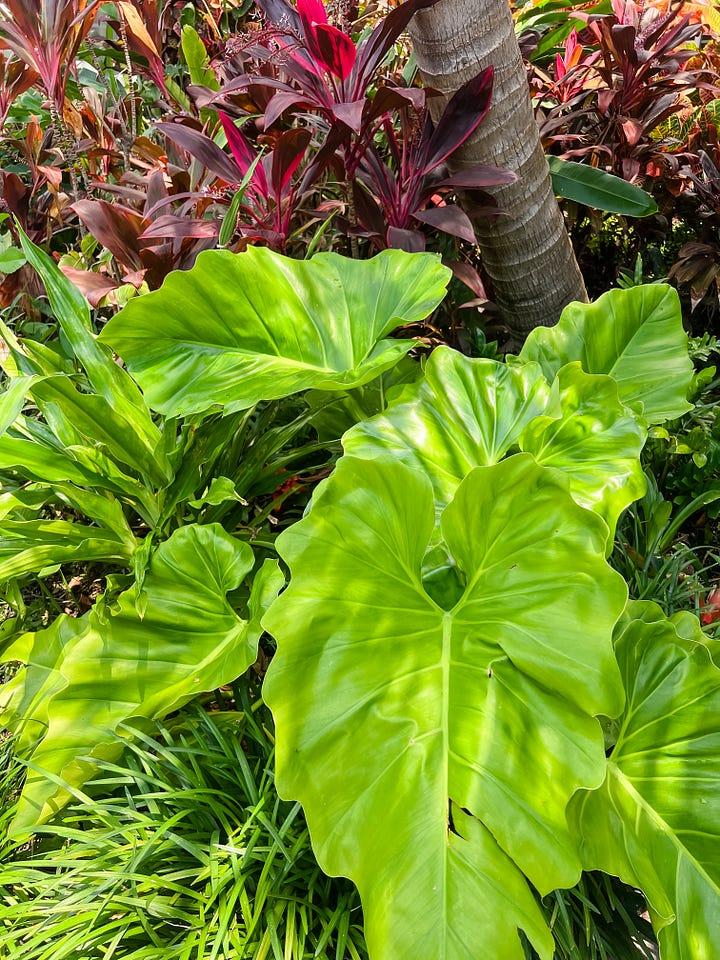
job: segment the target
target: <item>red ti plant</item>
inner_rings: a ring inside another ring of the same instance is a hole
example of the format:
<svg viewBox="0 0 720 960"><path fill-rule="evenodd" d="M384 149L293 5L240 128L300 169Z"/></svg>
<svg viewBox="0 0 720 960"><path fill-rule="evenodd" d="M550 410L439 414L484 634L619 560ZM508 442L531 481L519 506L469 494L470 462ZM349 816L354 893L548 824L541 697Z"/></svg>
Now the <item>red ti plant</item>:
<svg viewBox="0 0 720 960"><path fill-rule="evenodd" d="M471 243L477 243L471 222L466 213L457 206L447 203L444 198L460 189L472 190L484 204L485 212L496 212L494 199L482 189L508 183L517 179L514 173L491 166L478 164L466 167L452 176L444 175L444 163L475 131L489 109L493 83L493 67L488 67L469 81L451 98L437 124L433 123L425 105L425 91L405 91L387 87L381 88L375 99L375 109L388 108L399 100L399 126L394 125L388 113L383 116L382 126L387 146L387 160L374 139L363 152L353 190L358 221L380 246L399 247L413 252L425 249L425 236L418 226L424 224Z"/></svg>
<svg viewBox="0 0 720 960"><path fill-rule="evenodd" d="M271 127L286 111L315 113L323 120L320 133L348 154L345 158L347 176L352 179L360 158L348 148L353 131L362 142L370 138L377 113L368 94L384 59L417 10L433 5L438 0L407 0L388 14L356 45L348 33L329 23L323 0L299 0L297 10L286 0L257 0L270 27L263 40L247 44L244 53L247 59L265 68L263 73L254 68L236 77L221 90L216 99L231 98L233 94L259 92L255 102L263 102L268 90L272 93L264 111L265 129Z"/></svg>
<svg viewBox="0 0 720 960"><path fill-rule="evenodd" d="M69 65L73 64L80 45L89 30L101 0L3 0L2 7L6 15L0 19L0 44L11 50L32 69L37 73L48 96L57 114L62 116Z"/></svg>
<svg viewBox="0 0 720 960"><path fill-rule="evenodd" d="M716 144L715 155L716 163L705 150L699 150L700 173L684 167L682 171L692 185L683 198L693 198L700 202L697 210L698 238L685 244L678 250L678 259L670 270L669 277L677 281L680 285L689 284L692 310L707 296L712 295L720 302L720 171L717 164L720 164L720 149Z"/></svg>
<svg viewBox="0 0 720 960"><path fill-rule="evenodd" d="M378 83L378 73L390 50L415 12L436 0L405 0L356 44L348 31L330 23L322 0L298 0L297 9L285 0L257 0L270 27L256 40L248 42L238 56L243 72L202 102L224 101L237 109L247 108L241 96L262 107L265 133L289 114L302 113L303 121L312 125L314 157L306 167L299 191L301 195L329 168L344 191L349 213L349 231L371 237L377 246L396 246L416 250L425 247L421 223L473 243L477 242L469 219L458 207L448 204L445 196L462 188L476 190L513 180L513 175L486 167L475 167L451 178L443 177L443 164L475 130L487 111L492 87L492 70L483 71L452 98L436 128L429 116L425 101L432 91ZM488 195L480 197L485 209L495 206Z"/></svg>
<svg viewBox="0 0 720 960"><path fill-rule="evenodd" d="M576 95L585 91L587 76L593 64L600 56L600 50L587 54L584 47L579 41L577 31L574 27L565 41L563 55L556 54L554 69L555 81L552 87L552 95L557 98L559 103L565 104L572 100Z"/></svg>
<svg viewBox="0 0 720 960"><path fill-rule="evenodd" d="M574 16L587 19L587 26L579 34L577 43L570 36L564 56L555 62L555 81L546 92L558 102L541 124L544 136L565 148L561 155L576 158L589 157L629 180L658 175L667 164L666 145L649 136L683 104L683 96L699 89L717 91L716 80L708 70L688 68L688 60L703 61L696 48L702 33L701 25L691 23L689 15L678 19L681 3L662 15L653 7L642 7L630 0L613 0L613 13L600 15L575 12Z"/></svg>
<svg viewBox="0 0 720 960"><path fill-rule="evenodd" d="M39 78L35 70L26 63L9 55L4 55L0 50L0 131L4 125L10 108L17 97L34 85Z"/></svg>
<svg viewBox="0 0 720 960"><path fill-rule="evenodd" d="M257 239L280 251L285 252L298 206L311 181L305 176L301 187L294 176L305 157L311 138L310 130L302 128L268 132L261 138L267 148L262 155L227 115L221 112L220 118L232 155L228 156L208 135L196 129L188 122L155 124L169 139L195 157L212 173L228 186L237 188L244 183L242 201L239 211L238 232L248 240Z"/></svg>
<svg viewBox="0 0 720 960"><path fill-rule="evenodd" d="M173 269L190 269L200 251L216 246L219 223L190 215L194 206L198 212L214 201L206 196L199 202L196 194L175 197L169 193L162 170L156 169L148 176L141 211L123 203L84 199L74 204L73 209L92 235L111 253L122 273L122 282L139 286L144 279L151 289L156 289ZM67 269L67 273L89 298L104 295L121 284L108 276ZM173 213L167 213L172 203L180 200L185 202ZM118 186L117 191L127 195L137 191Z"/></svg>

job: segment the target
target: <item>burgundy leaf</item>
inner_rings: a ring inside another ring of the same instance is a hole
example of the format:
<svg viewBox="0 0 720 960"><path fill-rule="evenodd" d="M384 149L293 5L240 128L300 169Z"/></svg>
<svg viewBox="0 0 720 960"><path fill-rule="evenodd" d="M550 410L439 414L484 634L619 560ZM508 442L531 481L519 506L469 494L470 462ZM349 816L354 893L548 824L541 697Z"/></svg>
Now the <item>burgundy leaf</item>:
<svg viewBox="0 0 720 960"><path fill-rule="evenodd" d="M323 62L329 71L340 79L345 80L351 71L356 59L356 48L351 38L342 31L329 24L318 24L314 29L317 46Z"/></svg>
<svg viewBox="0 0 720 960"><path fill-rule="evenodd" d="M364 99L359 100L347 103L337 103L332 108L332 112L334 116L353 130L358 134L361 133L363 118L363 112L367 101Z"/></svg>
<svg viewBox="0 0 720 960"><path fill-rule="evenodd" d="M385 230L385 220L381 209L377 202L355 179L352 184L355 211L359 224L375 235L382 236Z"/></svg>
<svg viewBox="0 0 720 960"><path fill-rule="evenodd" d="M285 0L256 0L257 4L266 20L276 27L281 27L289 31L299 35L301 32L301 22L300 17L294 7Z"/></svg>
<svg viewBox="0 0 720 960"><path fill-rule="evenodd" d="M134 270L142 269L143 265L140 254L139 237L146 225L146 221L135 211L117 204L111 204L103 200L82 200L75 203L72 207L91 234L123 265Z"/></svg>
<svg viewBox="0 0 720 960"><path fill-rule="evenodd" d="M424 108L428 92L425 88L408 88L381 86L378 90L373 99L365 98L362 102L366 105L363 119L366 124L391 111L406 108L409 104L418 112Z"/></svg>
<svg viewBox="0 0 720 960"><path fill-rule="evenodd" d="M490 165L478 164L457 171L452 176L433 182L430 189L434 190L440 188L460 188L471 189L502 185L517 182L518 176L512 171Z"/></svg>
<svg viewBox="0 0 720 960"><path fill-rule="evenodd" d="M443 260L443 264L451 269L454 275L472 291L480 301L485 301L489 300L481 278L477 270L469 264L461 261Z"/></svg>
<svg viewBox="0 0 720 960"><path fill-rule="evenodd" d="M140 236L141 241L153 238L213 238L219 236L221 221L215 221L185 217L179 217L169 214L158 217Z"/></svg>
<svg viewBox="0 0 720 960"><path fill-rule="evenodd" d="M421 173L426 173L435 168L460 147L471 135L482 120L489 108L493 84L493 68L489 66L461 87L449 101L437 125L428 145L424 166Z"/></svg>
<svg viewBox="0 0 720 960"><path fill-rule="evenodd" d="M297 128L285 132L279 137L272 154L272 170L271 179L276 196L281 197L293 174L302 160L311 138L311 133L307 129Z"/></svg>
<svg viewBox="0 0 720 960"><path fill-rule="evenodd" d="M162 170L156 170L151 173L147 179L147 191L144 206L144 215L146 219L154 219L155 210L160 205L171 200L170 199Z"/></svg>
<svg viewBox="0 0 720 960"><path fill-rule="evenodd" d="M476 245L477 240L471 223L466 213L454 204L432 208L426 210L413 212L413 217L423 223Z"/></svg>
<svg viewBox="0 0 720 960"><path fill-rule="evenodd" d="M245 238L249 240L260 240L264 242L273 249L278 250L282 250L284 246L286 238L276 230L257 228L251 225L240 225L239 230L240 234Z"/></svg>
<svg viewBox="0 0 720 960"><path fill-rule="evenodd" d="M621 125L629 146L635 146L639 141L643 132L643 124L632 118L627 118L622 121Z"/></svg>
<svg viewBox="0 0 720 960"><path fill-rule="evenodd" d="M411 253L424 251L426 243L424 234L420 231L408 229L403 229L392 226L387 229L386 242L389 248L398 249Z"/></svg>
<svg viewBox="0 0 720 960"><path fill-rule="evenodd" d="M12 213L26 226L31 192L28 187L16 173L0 170L0 195Z"/></svg>
<svg viewBox="0 0 720 960"><path fill-rule="evenodd" d="M120 283L102 274L90 271L64 266L60 266L61 271L81 292L87 299L92 307L97 308L101 300L110 292L118 288Z"/></svg>
<svg viewBox="0 0 720 960"><path fill-rule="evenodd" d="M292 107L301 108L309 105L308 101L305 101L299 92L291 91L278 91L273 95L268 104L264 113L264 129L266 130L271 127L284 111Z"/></svg>
<svg viewBox="0 0 720 960"><path fill-rule="evenodd" d="M210 171L229 184L237 184L241 180L242 175L239 169L223 150L206 135L184 124L165 122L157 122L153 124L174 143L189 153L198 160Z"/></svg>

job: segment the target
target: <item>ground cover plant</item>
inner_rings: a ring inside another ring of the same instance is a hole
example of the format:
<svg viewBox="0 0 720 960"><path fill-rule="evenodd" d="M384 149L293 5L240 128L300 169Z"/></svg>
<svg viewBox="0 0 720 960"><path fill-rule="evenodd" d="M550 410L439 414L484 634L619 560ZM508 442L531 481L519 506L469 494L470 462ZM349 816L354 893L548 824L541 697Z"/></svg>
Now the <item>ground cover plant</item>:
<svg viewBox="0 0 720 960"><path fill-rule="evenodd" d="M495 167L470 168L451 178L444 165L484 121L494 76L485 64L441 112L417 78L401 31L423 0L388 12L266 0L259 16L248 6L133 3L69 5L59 18L42 19L42 4L7 2L0 30L1 195L0 590L6 616L0 630L0 720L6 728L0 856L0 955L225 958L487 956L572 960L711 958L717 931L720 428L715 340L707 323L715 284L716 23L702 5L661 11L628 3L567 10L543 2L516 9L553 168L578 247L596 257L608 241L627 270L595 303L569 305L556 327L533 332L518 356L503 359L489 339L491 310L468 214L500 216L491 189L514 175ZM683 310L667 284L642 285L649 269L692 293ZM666 97L654 113L645 111L653 90Z"/></svg>

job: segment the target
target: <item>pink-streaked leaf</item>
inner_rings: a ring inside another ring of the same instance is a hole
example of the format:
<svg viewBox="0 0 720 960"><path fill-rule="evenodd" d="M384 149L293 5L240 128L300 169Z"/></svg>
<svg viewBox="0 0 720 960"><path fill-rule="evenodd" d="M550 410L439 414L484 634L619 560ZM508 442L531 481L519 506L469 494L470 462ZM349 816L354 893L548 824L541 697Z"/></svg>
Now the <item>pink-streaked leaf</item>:
<svg viewBox="0 0 720 960"><path fill-rule="evenodd" d="M284 132L278 138L272 153L272 168L271 179L276 197L282 197L293 174L301 162L311 139L311 134L309 130L302 128L296 128Z"/></svg>
<svg viewBox="0 0 720 960"><path fill-rule="evenodd" d="M318 24L315 28L315 40L323 61L329 72L343 80L348 77L354 65L356 58L356 50L355 45L350 37L342 31L329 24Z"/></svg>
<svg viewBox="0 0 720 960"><path fill-rule="evenodd" d="M321 0L298 0L297 7L300 18L310 24L327 24L328 20L327 13L324 5Z"/></svg>
<svg viewBox="0 0 720 960"><path fill-rule="evenodd" d="M338 103L332 106L332 112L334 116L349 127L359 135L362 129L364 109L367 101L363 99L355 101L344 103Z"/></svg>
<svg viewBox="0 0 720 960"><path fill-rule="evenodd" d="M244 179L257 156L257 151L251 143L242 132L227 115L220 113L220 118L231 150ZM255 166L252 176L253 187L260 191L265 198L269 195L268 182L263 164L259 163Z"/></svg>
<svg viewBox="0 0 720 960"><path fill-rule="evenodd" d="M239 168L223 150L206 135L195 129L184 124L167 122L157 122L153 125L158 129L175 144L185 150L198 160L210 171L229 184L238 184L242 178L242 174Z"/></svg>
<svg viewBox="0 0 720 960"><path fill-rule="evenodd" d="M386 240L388 247L394 249L403 250L410 253L424 252L426 243L424 234L421 231L409 229L403 229L392 226L387 229Z"/></svg>
<svg viewBox="0 0 720 960"><path fill-rule="evenodd" d="M230 149L237 165L243 177L255 158L255 152L249 142L240 131L233 121L228 115L221 111L219 117Z"/></svg>
<svg viewBox="0 0 720 960"><path fill-rule="evenodd" d="M143 218L135 211L117 204L111 204L103 200L86 200L77 201L72 208L89 231L123 265L134 270L142 269L144 265L140 256L139 236L147 225Z"/></svg>
<svg viewBox="0 0 720 960"><path fill-rule="evenodd" d="M185 217L180 217L169 214L158 217L141 235L139 239L144 240L155 238L213 238L219 236L221 221L215 221Z"/></svg>
<svg viewBox="0 0 720 960"><path fill-rule="evenodd" d="M473 244L477 245L477 240L470 220L465 212L455 205L447 205L413 212L413 217L423 223Z"/></svg>
<svg viewBox="0 0 720 960"><path fill-rule="evenodd" d="M489 109L493 85L493 67L487 67L460 88L449 101L435 129L428 146L422 173L426 173L436 168L452 154L470 137L484 117Z"/></svg>

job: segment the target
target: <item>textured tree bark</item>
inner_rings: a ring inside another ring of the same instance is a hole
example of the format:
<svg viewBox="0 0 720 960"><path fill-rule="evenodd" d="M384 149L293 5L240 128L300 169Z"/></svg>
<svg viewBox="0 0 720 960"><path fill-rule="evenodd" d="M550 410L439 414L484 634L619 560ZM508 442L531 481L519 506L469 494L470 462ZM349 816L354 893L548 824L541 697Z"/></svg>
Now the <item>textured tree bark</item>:
<svg viewBox="0 0 720 960"><path fill-rule="evenodd" d="M426 83L443 93L442 104L464 83L489 64L496 70L491 108L475 134L454 159L455 166L476 162L491 163L513 170L520 178L517 183L501 186L492 191L505 214L492 223L483 218L475 224L484 266L493 283L494 298L510 331L510 349L517 349L532 327L555 324L563 307L572 300L588 300L585 288L555 196L532 109L525 70L515 36L512 16L507 0L443 0L414 16L409 29L419 67Z"/></svg>

